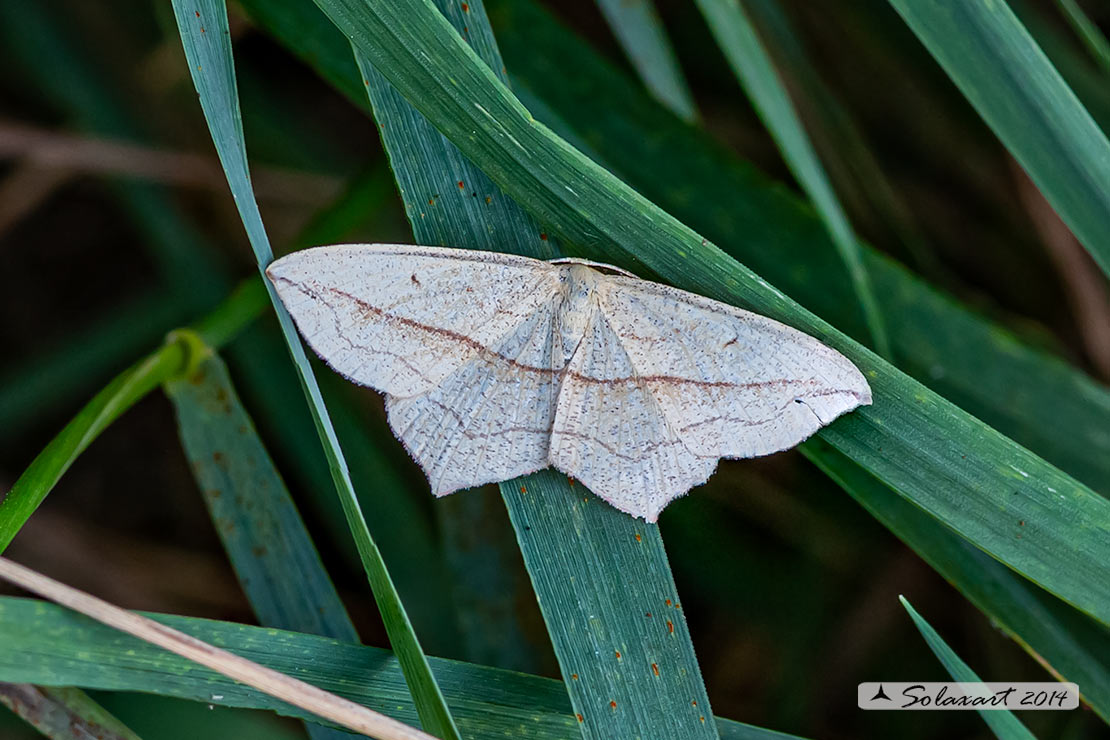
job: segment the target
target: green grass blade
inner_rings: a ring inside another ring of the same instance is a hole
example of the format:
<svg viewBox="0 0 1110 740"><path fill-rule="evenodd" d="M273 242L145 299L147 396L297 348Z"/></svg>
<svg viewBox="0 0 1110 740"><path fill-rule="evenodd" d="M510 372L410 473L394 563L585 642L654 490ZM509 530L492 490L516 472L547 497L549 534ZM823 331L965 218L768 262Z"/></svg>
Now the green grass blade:
<svg viewBox="0 0 1110 740"><path fill-rule="evenodd" d="M935 630L916 611L904 597L899 596L900 601L911 617L929 646L954 679L959 682L977 682L981 680L969 666L949 647ZM1035 740L1035 738L1010 710L978 710L980 715L1000 740Z"/></svg>
<svg viewBox="0 0 1110 740"><path fill-rule="evenodd" d="M358 642L358 636L308 534L303 521L237 395L222 360L213 353L188 376L172 380L164 387L175 408L183 446L214 524L241 585L261 625L332 637L348 642ZM346 736L334 730L309 723L308 732L316 740Z"/></svg>
<svg viewBox="0 0 1110 740"><path fill-rule="evenodd" d="M149 392L190 367L204 343L219 345L257 317L263 307L259 282L253 290L248 283L237 290L197 325L198 335L186 331L173 333L165 344L118 375L99 392L35 458L0 502L0 553L4 550L71 464L108 425Z"/></svg>
<svg viewBox="0 0 1110 740"><path fill-rule="evenodd" d="M698 119L696 105L652 0L639 0L632 2L625 0L598 0L598 5L613 33L647 89L659 102L688 123Z"/></svg>
<svg viewBox="0 0 1110 740"><path fill-rule="evenodd" d="M242 684L55 605L31 599L0 597L0 681L32 682L42 685L73 685L111 691L136 691L183 698L220 706L266 709L304 719L309 715ZM411 725L417 716L396 658L387 650L350 644L316 636L210 620L176 616L148 615L177 629L348 698ZM465 738L524 737L534 740L571 740L581 736L565 690L560 681L432 657L432 662ZM783 740L794 737L718 718L722 740Z"/></svg>
<svg viewBox="0 0 1110 740"><path fill-rule="evenodd" d="M876 403L842 418L820 433L827 441L978 546L1076 606L1110 623L1110 502L897 370L811 313L579 153L535 120L430 6L420 0L316 0L332 20L419 110L506 192L582 253L650 275L664 276L677 286L753 309L801 329L837 348L861 367L871 383ZM1018 541L1012 531L1019 519L1039 524ZM386 22L399 16L407 20L402 26Z"/></svg>
<svg viewBox="0 0 1110 740"><path fill-rule="evenodd" d="M931 277L940 273L941 267L913 214L904 195L895 186L880 163L867 134L862 129L855 114L825 82L810 54L779 0L747 0L747 6L768 42L786 77L798 86L798 97L812 103L815 111L814 141L826 164L835 190L841 193L848 211L853 200L872 212L870 217L882 224L901 245L917 271ZM864 265L875 280L867 261L867 246L860 244L864 254ZM892 337L892 346L898 342Z"/></svg>
<svg viewBox="0 0 1110 740"><path fill-rule="evenodd" d="M568 488L565 477L551 470L501 486L576 712L583 719L583 738L657 737L678 738L715 737L707 696L693 650L692 640L657 527L623 514L580 487Z"/></svg>
<svg viewBox="0 0 1110 740"><path fill-rule="evenodd" d="M1110 631L1051 596L1036 589L998 562L972 546L895 493L826 443L816 439L803 446L803 453L975 605L1058 678L1075 682L1081 687L1082 697L1103 719L1110 719Z"/></svg>
<svg viewBox="0 0 1110 740"><path fill-rule="evenodd" d="M190 360L191 350L184 341L170 341L120 374L95 396L35 458L0 502L0 552L6 549L25 522L38 507L71 464L103 430L136 402L167 379L185 370Z"/></svg>
<svg viewBox="0 0 1110 740"><path fill-rule="evenodd" d="M1102 68L1104 72L1110 72L1110 43L1098 27L1084 12L1075 0L1057 0L1057 4L1069 23L1088 49L1091 55Z"/></svg>
<svg viewBox="0 0 1110 740"><path fill-rule="evenodd" d="M1106 73L1099 67L1092 67L1088 56L1076 49L1073 35L1045 14L1030 6L1026 0L1010 0L1011 7L1073 91L1077 94L1104 132L1110 129L1110 93L1106 85Z"/></svg>
<svg viewBox="0 0 1110 740"><path fill-rule="evenodd" d="M338 493L388 635L403 667L425 730L445 739L457 737L457 730L376 544L372 539L351 482L349 471L314 375L290 317L268 282L267 288L311 409ZM250 181L232 57L226 6L223 0L174 0L173 6L189 66L210 131L261 271L265 269L273 257Z"/></svg>
<svg viewBox="0 0 1110 740"><path fill-rule="evenodd" d="M655 737L715 738L707 697L683 614L662 600L679 601L658 531L595 500L580 501L586 493L574 490L563 475L542 473L500 485L523 555L584 737L614 739L651 731ZM497 188L387 83L381 73L356 54L417 242L497 250L548 258L558 255L556 243L529 216ZM466 11L447 3L441 6L478 52L491 70L502 67L481 3L471 3ZM660 613L654 620L643 615L654 610ZM573 598L565 590L574 583Z"/></svg>
<svg viewBox="0 0 1110 740"><path fill-rule="evenodd" d="M139 740L139 736L80 690L69 687L40 687L23 683L0 683L0 702L29 723L44 736L57 740L72 740L79 737L96 738L100 740Z"/></svg>
<svg viewBox="0 0 1110 740"><path fill-rule="evenodd" d="M176 378L166 384L166 391L175 408L183 446L214 523L245 593L262 625L317 634L355 643L359 639L289 494L230 381L225 364L212 354L187 376Z"/></svg>
<svg viewBox="0 0 1110 740"><path fill-rule="evenodd" d="M891 358L891 350L884 321L875 299L870 278L861 258L859 243L795 110L788 93L740 0L698 0L698 4L718 43L794 175L821 215L844 262L869 329L874 348L882 357Z"/></svg>
<svg viewBox="0 0 1110 740"><path fill-rule="evenodd" d="M1022 167L1103 270L1110 276L1110 142L1052 65L1004 0L940 3L889 0Z"/></svg>

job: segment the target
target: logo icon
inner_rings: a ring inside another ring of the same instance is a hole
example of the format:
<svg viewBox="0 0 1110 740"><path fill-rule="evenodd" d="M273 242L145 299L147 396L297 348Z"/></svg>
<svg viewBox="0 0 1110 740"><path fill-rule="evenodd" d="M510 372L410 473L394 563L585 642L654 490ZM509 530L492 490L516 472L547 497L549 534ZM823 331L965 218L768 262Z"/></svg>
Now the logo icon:
<svg viewBox="0 0 1110 740"><path fill-rule="evenodd" d="M877 693L871 698L871 701L875 701L880 699L888 701L892 701L889 696L887 696L885 692L882 684L880 682Z"/></svg>

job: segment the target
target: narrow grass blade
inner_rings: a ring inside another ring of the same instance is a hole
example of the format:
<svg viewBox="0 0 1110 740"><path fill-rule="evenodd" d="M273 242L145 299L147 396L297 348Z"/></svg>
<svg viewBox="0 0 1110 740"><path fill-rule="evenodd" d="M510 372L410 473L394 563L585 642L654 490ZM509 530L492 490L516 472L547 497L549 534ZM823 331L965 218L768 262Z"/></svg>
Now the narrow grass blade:
<svg viewBox="0 0 1110 740"><path fill-rule="evenodd" d="M0 681L31 682L42 685L73 685L111 691L138 691L176 697L222 706L266 709L304 719L310 715L239 683L52 604L16 597L0 597ZM308 680L316 685L405 722L414 722L417 716L396 658L388 650L353 645L316 636L204 619L148 614L151 618L197 638L251 658L277 671ZM538 740L571 740L581 736L564 688L560 681L432 657L432 663L466 739L517 736ZM790 736L718 718L722 740L782 740Z"/></svg>
<svg viewBox="0 0 1110 740"><path fill-rule="evenodd" d="M953 678L959 682L977 682L981 680L961 658L949 647L935 630L916 611L904 597L900 596L900 600L931 649ZM1010 710L979 710L980 715L1000 740L1035 740L1035 738Z"/></svg>
<svg viewBox="0 0 1110 740"><path fill-rule="evenodd" d="M38 507L71 464L103 430L132 405L167 379L185 370L191 357L191 348L183 341L171 341L117 376L84 407L29 465L0 503L0 552L6 549L24 523Z"/></svg>
<svg viewBox="0 0 1110 740"><path fill-rule="evenodd" d="M1057 679L1072 681L1080 686L1082 697L1101 717L1110 721L1110 631L1057 599L1033 587L997 561L975 548L898 495L820 439L803 445L802 452L885 526L910 547L997 625L1013 638Z"/></svg>
<svg viewBox="0 0 1110 740"><path fill-rule="evenodd" d="M350 479L349 471L314 375L291 320L270 284L266 284L310 406L340 499L390 640L402 663L425 729L445 740L459 735L378 549L369 532ZM211 134L261 271L274 258L251 187L234 72L226 7L223 0L174 0L173 6L189 66Z"/></svg>
<svg viewBox="0 0 1110 740"><path fill-rule="evenodd" d="M850 189L859 191L854 200L873 212L872 218L886 227L897 242L901 243L916 270L926 277L936 277L942 269L908 204L906 196L897 189L878 160L872 144L858 122L855 113L842 103L838 95L827 85L779 0L746 0L757 26L764 34L786 77L798 86L798 97L812 102L818 122L813 128L815 144L827 165L835 190L840 191L847 210L852 199ZM860 244L865 266L873 280L877 279L868 263L866 245ZM897 344L897 338L891 338L892 347Z"/></svg>
<svg viewBox="0 0 1110 740"><path fill-rule="evenodd" d="M625 515L578 486L568 489L565 477L551 470L501 486L559 660L567 689L586 738L688 738L715 737L707 696L693 650L691 636L657 527Z"/></svg>
<svg viewBox="0 0 1110 740"><path fill-rule="evenodd" d="M805 309L585 157L532 118L511 93L428 5L418 0L316 0L333 21L414 105L506 192L581 253L640 272L643 276L664 275L676 286L753 309L805 331L841 351L863 369L871 385L876 403L839 419L819 434L912 501L999 559L1100 620L1110 622L1110 502L900 372ZM1036 528L1017 541L1012 532L1017 520L1038 522ZM401 26L386 21L400 17L407 19Z"/></svg>
<svg viewBox="0 0 1110 740"><path fill-rule="evenodd" d="M1076 48L1074 36L1056 22L1056 18L1046 17L1041 8L1022 0L1011 0L1010 5L1023 24L1091 114L1104 132L1110 130L1110 92L1106 85L1106 72L1100 67L1091 65L1089 57Z"/></svg>
<svg viewBox="0 0 1110 740"><path fill-rule="evenodd" d="M81 691L70 687L41 687L28 684L0 684L0 702L29 723L44 736L56 740L71 740L82 737L96 738L100 740L139 740L139 736Z"/></svg>
<svg viewBox="0 0 1110 740"><path fill-rule="evenodd" d="M175 407L181 439L197 482L235 572L261 624L336 638L348 642L359 642L357 634L309 536L301 517L239 400L223 362L212 354L188 376L166 383L166 391ZM333 730L309 724L308 733L317 740L339 737Z"/></svg>
<svg viewBox="0 0 1110 740"><path fill-rule="evenodd" d="M138 614L127 611L0 556L0 578L75 611L87 617L219 672L227 677L255 687L276 698L288 702L350 730L383 740L433 740L432 736L307 683L273 670Z"/></svg>
<svg viewBox="0 0 1110 740"><path fill-rule="evenodd" d="M221 359L211 354L188 375L166 383L166 391L175 408L182 442L197 482L234 569L261 624L320 635L357 643L357 635L284 484L241 403Z"/></svg>
<svg viewBox="0 0 1110 740"><path fill-rule="evenodd" d="M662 22L651 0L598 0L598 5L619 43L648 90L659 102L687 122L694 122L698 117L696 106Z"/></svg>
<svg viewBox="0 0 1110 740"><path fill-rule="evenodd" d="M184 331L172 333L164 345L117 376L84 407L30 464L0 502L0 553L4 550L71 464L110 423L148 393L176 375L187 371L203 352L203 343L219 345L259 315L262 308L260 283L253 290L248 284L235 292L198 324L199 335Z"/></svg>
<svg viewBox="0 0 1110 740"><path fill-rule="evenodd" d="M705 690L683 614L673 606L678 600L658 530L594 500L582 503L585 492L573 489L564 476L544 472L500 485L584 737L614 740L650 732L654 738L716 737ZM370 66L362 54L356 54L417 242L489 249L548 258L558 255L556 241L475 167L387 83L380 70ZM456 25L445 30L452 35L466 27L465 36L490 70L503 67L480 1L463 9L451 2L439 6ZM643 616L652 610L659 613L654 619Z"/></svg>
<svg viewBox="0 0 1110 740"><path fill-rule="evenodd" d="M1105 272L1110 276L1110 142L1023 26L1004 0L965 2L949 4L889 0L1022 167Z"/></svg>
<svg viewBox="0 0 1110 740"><path fill-rule="evenodd" d="M884 321L874 296L869 275L861 259L859 243L795 110L788 93L740 0L698 0L698 4L722 50L794 175L820 214L845 264L870 332L874 350L883 357L891 358L891 351Z"/></svg>
<svg viewBox="0 0 1110 740"><path fill-rule="evenodd" d="M1106 73L1110 73L1110 43L1100 29L1084 12L1076 0L1057 0L1057 4L1069 23L1088 49L1091 55Z"/></svg>

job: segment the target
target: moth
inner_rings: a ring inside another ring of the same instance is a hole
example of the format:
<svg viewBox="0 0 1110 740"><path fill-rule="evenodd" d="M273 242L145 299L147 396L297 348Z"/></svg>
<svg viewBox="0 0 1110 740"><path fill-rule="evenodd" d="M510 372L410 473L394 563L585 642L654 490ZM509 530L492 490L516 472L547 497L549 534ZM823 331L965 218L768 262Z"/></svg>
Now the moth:
<svg viewBox="0 0 1110 740"><path fill-rule="evenodd" d="M774 320L688 292L638 278L615 267L574 259L546 261L499 253L420 246L374 244L319 247L290 254L272 264L266 273L311 348L342 376L384 393L389 425L426 474L435 496L555 466L619 509L653 523L669 502L708 480L722 458L752 458L791 448L842 414L872 401L870 389L861 372L844 356L807 335Z"/></svg>

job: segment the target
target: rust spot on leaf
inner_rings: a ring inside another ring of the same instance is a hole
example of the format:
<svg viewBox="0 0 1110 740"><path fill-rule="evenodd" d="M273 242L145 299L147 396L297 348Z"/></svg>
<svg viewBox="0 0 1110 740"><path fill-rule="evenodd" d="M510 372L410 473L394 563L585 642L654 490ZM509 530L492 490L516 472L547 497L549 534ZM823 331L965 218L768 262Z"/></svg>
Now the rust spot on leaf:
<svg viewBox="0 0 1110 740"><path fill-rule="evenodd" d="M547 241L548 237L547 237L546 233L541 232L539 236L542 241Z"/></svg>
<svg viewBox="0 0 1110 740"><path fill-rule="evenodd" d="M674 626L672 621L668 620L666 622L668 629L669 633L672 634L674 633Z"/></svg>
<svg viewBox="0 0 1110 740"><path fill-rule="evenodd" d="M573 673L571 676L572 680L578 680L579 677L577 673Z"/></svg>
<svg viewBox="0 0 1110 740"><path fill-rule="evenodd" d="M521 485L520 488L520 492L522 495L527 493L526 487L523 485Z"/></svg>
<svg viewBox="0 0 1110 740"><path fill-rule="evenodd" d="M620 660L622 656L621 655L620 651L618 650L619 651L615 651L615 655L616 659Z"/></svg>
<svg viewBox="0 0 1110 740"><path fill-rule="evenodd" d="M650 618L652 617L652 613L650 612L646 612L645 615L645 617Z"/></svg>
<svg viewBox="0 0 1110 740"><path fill-rule="evenodd" d="M672 606L672 602L671 599L667 598L666 600L665 598L665 604L668 606Z"/></svg>
<svg viewBox="0 0 1110 740"><path fill-rule="evenodd" d="M657 664L656 663L652 663L651 665L653 672L656 677L660 676L660 672Z"/></svg>
<svg viewBox="0 0 1110 740"><path fill-rule="evenodd" d="M634 535L637 542L641 542L642 540L642 536L638 533Z"/></svg>
<svg viewBox="0 0 1110 740"><path fill-rule="evenodd" d="M464 2L465 3L461 3L461 8L464 13L469 12L469 6L468 4Z"/></svg>
<svg viewBox="0 0 1110 740"><path fill-rule="evenodd" d="M610 704L611 709L615 710L618 704L614 701L616 700L612 700L611 699Z"/></svg>
<svg viewBox="0 0 1110 740"><path fill-rule="evenodd" d="M578 713L577 715L576 713L576 717L579 723L580 723L584 722L584 718L582 714Z"/></svg>
<svg viewBox="0 0 1110 740"><path fill-rule="evenodd" d="M460 190L464 190L465 189L465 185L463 181L458 181L457 185Z"/></svg>

